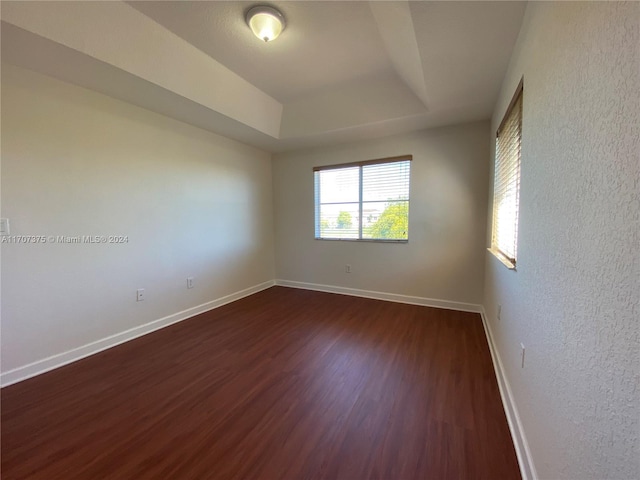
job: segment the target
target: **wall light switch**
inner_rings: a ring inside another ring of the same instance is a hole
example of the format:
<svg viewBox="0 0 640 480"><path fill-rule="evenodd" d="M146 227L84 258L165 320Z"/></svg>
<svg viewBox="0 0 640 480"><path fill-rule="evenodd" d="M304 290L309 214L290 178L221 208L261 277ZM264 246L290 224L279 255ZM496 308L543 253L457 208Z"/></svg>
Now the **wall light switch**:
<svg viewBox="0 0 640 480"><path fill-rule="evenodd" d="M9 218L1 218L0 221L0 236L6 236L10 234Z"/></svg>

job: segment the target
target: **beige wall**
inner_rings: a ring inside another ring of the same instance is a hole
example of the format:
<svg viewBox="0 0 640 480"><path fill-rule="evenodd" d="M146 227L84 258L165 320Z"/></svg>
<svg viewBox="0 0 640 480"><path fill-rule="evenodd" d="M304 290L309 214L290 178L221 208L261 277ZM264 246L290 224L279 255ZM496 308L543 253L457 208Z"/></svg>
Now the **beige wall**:
<svg viewBox="0 0 640 480"><path fill-rule="evenodd" d="M518 43L493 117L492 132L496 129L521 77L524 76L523 135L518 258L518 271L509 271L487 252L485 308L539 479L640 479L639 452L639 348L638 337L640 282L639 187L640 63L639 4L530 2ZM525 368L520 367L520 342L526 346ZM501 320L497 320L497 305L502 304Z"/></svg>
<svg viewBox="0 0 640 480"><path fill-rule="evenodd" d="M430 130L334 147L274 155L273 167L276 222L276 274L279 279L477 304L482 303L483 255L488 182L489 126L486 121L464 125ZM409 242L405 244L314 240L314 201L313 166L332 164L394 156L412 153ZM352 274L345 273L345 264L352 265Z"/></svg>
<svg viewBox="0 0 640 480"><path fill-rule="evenodd" d="M26 70L2 64L2 217L10 218L13 235L128 235L129 242L121 245L61 244L28 245L2 244L2 372L14 369L270 280L274 278L271 163L270 154L113 99ZM146 301L136 302L137 288L146 288ZM195 276L195 288L186 290L186 277Z"/></svg>

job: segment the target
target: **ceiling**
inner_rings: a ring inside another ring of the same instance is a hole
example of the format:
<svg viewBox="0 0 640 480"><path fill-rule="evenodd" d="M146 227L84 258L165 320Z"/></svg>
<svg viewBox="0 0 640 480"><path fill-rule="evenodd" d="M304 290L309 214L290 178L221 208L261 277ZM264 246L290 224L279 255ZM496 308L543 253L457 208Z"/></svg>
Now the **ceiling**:
<svg viewBox="0 0 640 480"><path fill-rule="evenodd" d="M359 78L368 78L393 68L379 33L368 2L320 2L273 2L289 22L281 37L272 43L261 42L252 35L244 20L245 10L254 3L240 2L199 2L131 1L127 3L186 40L281 102L286 103Z"/></svg>
<svg viewBox="0 0 640 480"><path fill-rule="evenodd" d="M41 2L2 2L2 60L30 68L107 94L270 151L280 151L316 146L490 118L527 6L524 2L292 1L270 3L282 12L288 23L280 38L266 44L255 38L244 22L244 13L257 2L209 1Z"/></svg>

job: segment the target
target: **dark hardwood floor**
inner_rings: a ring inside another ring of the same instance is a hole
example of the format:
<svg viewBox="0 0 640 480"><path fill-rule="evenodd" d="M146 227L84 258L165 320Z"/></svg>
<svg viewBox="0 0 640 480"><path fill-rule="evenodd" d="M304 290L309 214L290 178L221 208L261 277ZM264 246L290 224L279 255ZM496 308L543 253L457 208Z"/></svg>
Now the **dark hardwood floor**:
<svg viewBox="0 0 640 480"><path fill-rule="evenodd" d="M520 479L520 474L479 315L301 290L275 287L43 375L1 390L2 479L205 479L209 478L444 479Z"/></svg>

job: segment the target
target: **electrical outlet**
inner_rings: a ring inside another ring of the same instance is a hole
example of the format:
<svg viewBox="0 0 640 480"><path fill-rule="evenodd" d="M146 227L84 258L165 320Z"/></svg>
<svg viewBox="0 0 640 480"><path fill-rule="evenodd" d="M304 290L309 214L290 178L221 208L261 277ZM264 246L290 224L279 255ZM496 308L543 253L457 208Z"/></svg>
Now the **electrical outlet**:
<svg viewBox="0 0 640 480"><path fill-rule="evenodd" d="M193 288L194 284L194 277L188 277L187 280L187 288L189 289Z"/></svg>
<svg viewBox="0 0 640 480"><path fill-rule="evenodd" d="M351 266L350 264L346 264L345 267L345 272L347 273L351 273Z"/></svg>
<svg viewBox="0 0 640 480"><path fill-rule="evenodd" d="M138 289L137 292L137 297L136 297L138 302L146 300L145 299L145 289Z"/></svg>
<svg viewBox="0 0 640 480"><path fill-rule="evenodd" d="M525 347L523 343L520 344L521 348L521 368L524 368L525 358Z"/></svg>
<svg viewBox="0 0 640 480"><path fill-rule="evenodd" d="M497 310L497 319L500 320L501 320L501 312L502 306L503 305L499 304Z"/></svg>

